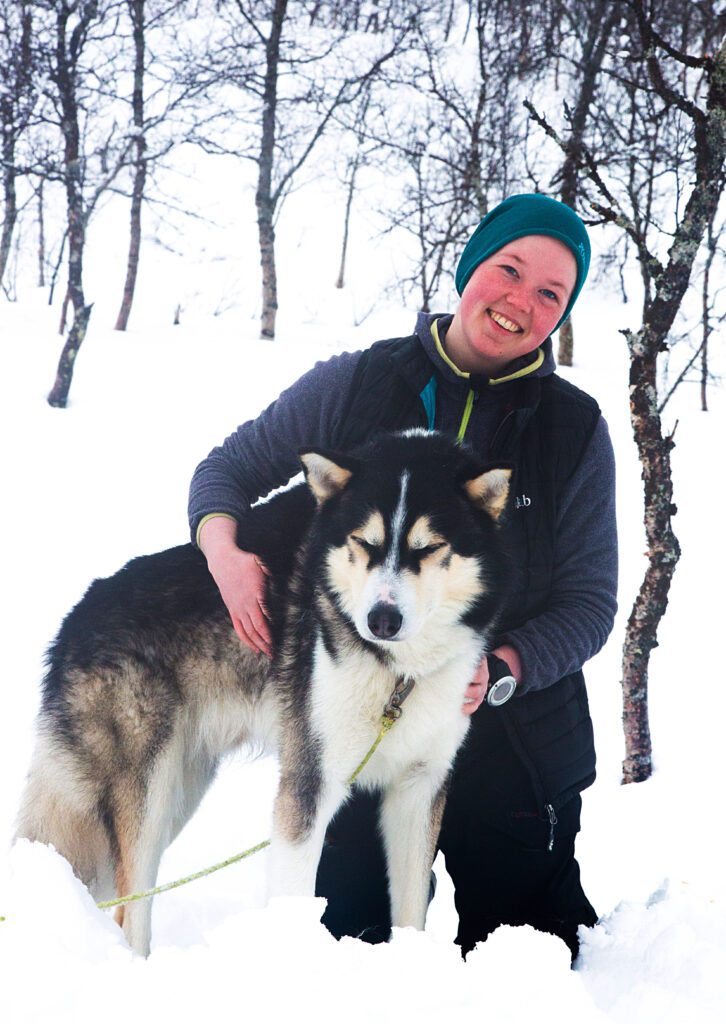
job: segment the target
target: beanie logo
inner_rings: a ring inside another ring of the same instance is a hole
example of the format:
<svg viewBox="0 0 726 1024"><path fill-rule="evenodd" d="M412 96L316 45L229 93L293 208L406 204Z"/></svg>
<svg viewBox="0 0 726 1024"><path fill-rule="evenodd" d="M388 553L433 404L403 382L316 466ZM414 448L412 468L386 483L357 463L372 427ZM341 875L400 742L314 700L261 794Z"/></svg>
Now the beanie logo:
<svg viewBox="0 0 726 1024"><path fill-rule="evenodd" d="M515 508L518 509L531 506L531 498L524 494L520 495L522 496L517 496L515 503Z"/></svg>

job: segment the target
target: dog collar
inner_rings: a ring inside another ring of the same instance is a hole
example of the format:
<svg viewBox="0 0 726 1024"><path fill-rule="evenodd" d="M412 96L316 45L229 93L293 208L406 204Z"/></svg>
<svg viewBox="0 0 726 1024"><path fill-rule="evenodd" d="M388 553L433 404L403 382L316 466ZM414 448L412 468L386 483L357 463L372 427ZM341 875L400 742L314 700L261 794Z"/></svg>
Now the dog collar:
<svg viewBox="0 0 726 1024"><path fill-rule="evenodd" d="M402 710L401 705L413 689L415 682L414 678L409 676L400 676L397 680L392 693L384 709L383 716L392 721L396 720L402 715Z"/></svg>

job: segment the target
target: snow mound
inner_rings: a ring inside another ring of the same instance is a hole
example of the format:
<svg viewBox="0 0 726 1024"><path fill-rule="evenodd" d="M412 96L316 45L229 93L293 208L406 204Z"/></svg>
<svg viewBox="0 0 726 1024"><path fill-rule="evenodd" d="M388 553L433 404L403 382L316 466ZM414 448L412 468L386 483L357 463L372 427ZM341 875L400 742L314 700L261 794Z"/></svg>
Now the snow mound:
<svg viewBox="0 0 726 1024"><path fill-rule="evenodd" d="M641 1024L645 1021L673 1024L697 1020L699 1024L722 1024L726 1005L726 911L721 901L692 893L688 884L666 881L644 904L622 903L592 929L583 929L579 972L597 1005L608 1013L608 1018L621 1024Z"/></svg>

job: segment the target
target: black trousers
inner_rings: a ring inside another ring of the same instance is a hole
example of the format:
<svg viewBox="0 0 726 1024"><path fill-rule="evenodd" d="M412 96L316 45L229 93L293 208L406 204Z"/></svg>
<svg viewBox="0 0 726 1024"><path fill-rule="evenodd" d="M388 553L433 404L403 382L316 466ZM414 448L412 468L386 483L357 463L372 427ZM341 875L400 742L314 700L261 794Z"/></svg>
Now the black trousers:
<svg viewBox="0 0 726 1024"><path fill-rule="evenodd" d="M530 779L494 718L473 729L455 767L439 842L454 888L459 924L456 940L464 956L501 924L528 925L560 937L569 947L573 959L578 955L578 925L594 926L598 917L581 887L579 867L575 858L575 836L579 828L581 797L575 796L559 811L552 850L548 849L551 825L542 808L537 808ZM329 900L322 921L335 936L351 935L369 942L387 941L391 927L385 857L378 831L378 794L356 792L330 825L318 872L316 892Z"/></svg>

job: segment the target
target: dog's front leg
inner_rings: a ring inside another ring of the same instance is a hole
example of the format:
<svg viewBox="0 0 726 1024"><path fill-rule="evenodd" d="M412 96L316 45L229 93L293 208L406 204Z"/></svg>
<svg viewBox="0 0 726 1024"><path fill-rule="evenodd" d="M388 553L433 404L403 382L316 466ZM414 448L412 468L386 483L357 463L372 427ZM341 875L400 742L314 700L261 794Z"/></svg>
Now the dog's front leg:
<svg viewBox="0 0 726 1024"><path fill-rule="evenodd" d="M324 784L319 778L313 779L306 773L297 771L282 776L275 801L268 881L268 898L279 896L314 896L317 870L328 824L345 798L347 786L327 779Z"/></svg>
<svg viewBox="0 0 726 1024"><path fill-rule="evenodd" d="M446 777L434 776L422 768L416 768L390 785L384 795L381 811L381 825L387 859L392 925L399 927L411 926L423 931L428 904L430 875L445 804L446 790Z"/></svg>

